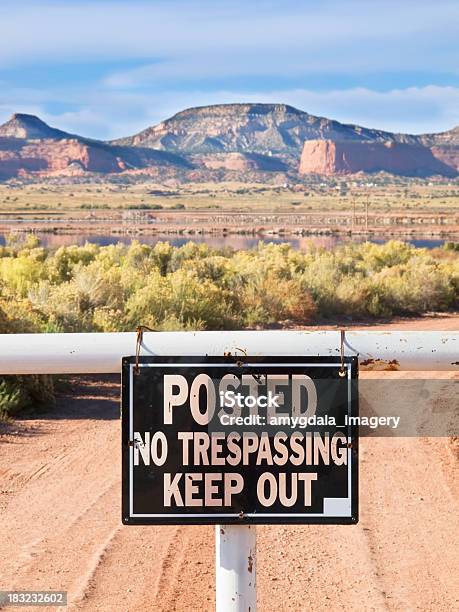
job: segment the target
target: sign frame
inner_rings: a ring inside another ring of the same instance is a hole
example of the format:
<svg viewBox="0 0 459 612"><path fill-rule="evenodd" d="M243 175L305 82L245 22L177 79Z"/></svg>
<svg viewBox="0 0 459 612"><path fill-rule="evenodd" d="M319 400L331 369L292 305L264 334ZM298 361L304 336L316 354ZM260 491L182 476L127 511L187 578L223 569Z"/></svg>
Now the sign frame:
<svg viewBox="0 0 459 612"><path fill-rule="evenodd" d="M358 524L359 495L358 424L347 425L348 437L353 441L348 451L348 486L350 505L350 513L346 516L317 515L310 513L287 513L277 514L268 510L264 513L246 513L242 515L234 513L217 512L210 515L184 513L140 515L133 513L133 478L132 473L133 451L132 407L133 397L133 379L136 367L165 367L175 373L184 367L224 367L229 368L266 366L277 367L329 367L339 369L344 365L347 384L347 407L349 416L358 417L358 358L354 356L345 356L342 361L340 357L299 355L261 356L231 355L219 356L183 356L128 356L122 358L122 384L121 405L122 433L121 437L122 449L122 522L126 525L189 525L232 524L245 525L268 524Z"/></svg>

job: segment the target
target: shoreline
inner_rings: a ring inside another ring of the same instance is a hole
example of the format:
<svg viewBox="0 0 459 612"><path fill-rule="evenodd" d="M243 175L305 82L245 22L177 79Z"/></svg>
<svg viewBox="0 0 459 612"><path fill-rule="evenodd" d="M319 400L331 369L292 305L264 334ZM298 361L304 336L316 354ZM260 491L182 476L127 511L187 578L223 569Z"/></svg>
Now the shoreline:
<svg viewBox="0 0 459 612"><path fill-rule="evenodd" d="M332 227L311 228L297 227L250 228L236 227L230 228L214 226L190 227L183 226L149 227L132 225L128 226L116 226L104 224L69 224L64 227L50 227L50 224L30 223L22 225L8 225L0 223L0 234L32 234L39 233L60 236L104 235L124 237L128 236L139 237L145 236L172 237L203 236L216 237L239 236L265 238L280 237L303 238L321 236L330 237L369 238L386 240L393 239L417 239L455 241L459 241L459 228L443 229L435 229L419 231L413 228L388 229L383 227L371 228L366 231L353 231L346 228Z"/></svg>
<svg viewBox="0 0 459 612"><path fill-rule="evenodd" d="M402 210L394 211L375 211L365 214L349 210L295 211L254 210L250 211L234 210L195 210L191 209L171 210L137 209L94 211L73 210L64 212L51 209L41 211L21 210L0 211L0 233L34 233L38 232L56 235L104 234L114 236L225 236L272 237L344 236L360 238L370 237L385 239L395 238L459 240L459 215L455 212L446 213Z"/></svg>

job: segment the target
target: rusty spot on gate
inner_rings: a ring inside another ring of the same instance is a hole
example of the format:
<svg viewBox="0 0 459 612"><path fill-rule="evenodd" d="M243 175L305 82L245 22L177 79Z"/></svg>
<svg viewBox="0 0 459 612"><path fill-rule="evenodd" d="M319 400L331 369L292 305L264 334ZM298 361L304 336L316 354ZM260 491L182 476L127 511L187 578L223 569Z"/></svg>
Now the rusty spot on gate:
<svg viewBox="0 0 459 612"><path fill-rule="evenodd" d="M395 371L400 370L400 365L399 361L395 359L391 360L386 360L369 358L360 362L360 369L368 371Z"/></svg>
<svg viewBox="0 0 459 612"><path fill-rule="evenodd" d="M249 573L252 573L253 569L253 559L252 555L249 555L248 560L248 569Z"/></svg>

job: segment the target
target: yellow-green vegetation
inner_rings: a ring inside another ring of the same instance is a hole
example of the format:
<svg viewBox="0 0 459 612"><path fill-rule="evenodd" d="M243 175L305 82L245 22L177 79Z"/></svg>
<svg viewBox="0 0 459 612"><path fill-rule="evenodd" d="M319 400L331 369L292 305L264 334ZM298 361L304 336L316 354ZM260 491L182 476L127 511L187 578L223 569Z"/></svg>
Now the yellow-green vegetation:
<svg viewBox="0 0 459 612"><path fill-rule="evenodd" d="M88 243L83 246L62 247L55 251L42 248L35 237L29 236L25 244L0 247L0 333L38 332L117 331L133 330L139 323L162 330L223 329L269 326L273 324L304 324L326 316L389 317L396 314L406 315L457 308L459 281L459 253L453 245L430 251L394 241L381 245L370 243L344 245L332 250L311 246L303 252L286 245L260 244L256 249L243 251L216 250L204 244L189 243L179 248L163 242L150 246L134 242L129 246L119 244L102 247ZM37 402L53 395L49 377L4 378L0 380L0 415L17 411L31 401Z"/></svg>
<svg viewBox="0 0 459 612"><path fill-rule="evenodd" d="M34 331L103 331L132 330L139 322L158 329L219 329L264 326L287 321L299 324L310 322L316 317L350 315L369 317L389 317L396 314L417 314L433 310L442 311L456 306L458 285L459 255L452 247L430 251L394 241L381 245L370 243L344 245L331 250L312 245L303 252L286 245L261 244L254 250L224 251L191 242L181 247L173 247L167 241L150 246L134 242L129 246L120 243L103 247L94 244L66 247L53 251L40 247L36 238L30 237L25 245L0 247L0 324L7 332L22 328Z"/></svg>
<svg viewBox="0 0 459 612"><path fill-rule="evenodd" d="M0 376L0 420L13 415L30 405L39 406L49 405L54 400L54 382L52 376L44 375L27 376ZM39 320L33 311L33 307L24 300L15 301L9 292L3 291L4 284L0 282L0 334L9 333L19 333L36 331Z"/></svg>

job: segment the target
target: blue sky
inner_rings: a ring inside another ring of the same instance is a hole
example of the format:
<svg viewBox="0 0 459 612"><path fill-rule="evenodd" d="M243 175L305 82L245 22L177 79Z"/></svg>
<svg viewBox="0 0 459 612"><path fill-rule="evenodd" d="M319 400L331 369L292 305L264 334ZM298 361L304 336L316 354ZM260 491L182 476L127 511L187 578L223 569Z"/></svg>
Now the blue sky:
<svg viewBox="0 0 459 612"><path fill-rule="evenodd" d="M459 0L251 0L166 0L18 1L2 0L0 7L0 122L6 120L14 111L35 113L56 127L98 138L112 138L132 134L189 106L231 102L284 102L314 114L376 128L416 133L445 130L459 124Z"/></svg>

